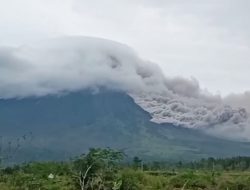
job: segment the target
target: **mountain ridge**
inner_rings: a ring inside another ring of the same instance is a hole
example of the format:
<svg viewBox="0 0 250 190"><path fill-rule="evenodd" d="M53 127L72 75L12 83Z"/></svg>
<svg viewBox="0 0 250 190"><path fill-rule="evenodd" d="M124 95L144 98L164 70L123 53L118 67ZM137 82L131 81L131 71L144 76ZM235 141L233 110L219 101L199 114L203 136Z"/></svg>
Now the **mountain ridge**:
<svg viewBox="0 0 250 190"><path fill-rule="evenodd" d="M28 143L24 141L17 155L20 155L18 160L45 160L64 159L81 154L91 147L108 147L122 149L130 156L141 156L147 159L189 160L212 156L219 157L245 155L250 155L250 144L219 139L202 133L196 130L177 127L170 124L158 124L150 121L151 115L138 106L130 96L123 92L106 90L101 89L98 93L88 90L60 95L52 95L40 97L28 97L30 98L0 100L0 133L7 139L11 139L20 137L27 133L32 132L32 138Z"/></svg>

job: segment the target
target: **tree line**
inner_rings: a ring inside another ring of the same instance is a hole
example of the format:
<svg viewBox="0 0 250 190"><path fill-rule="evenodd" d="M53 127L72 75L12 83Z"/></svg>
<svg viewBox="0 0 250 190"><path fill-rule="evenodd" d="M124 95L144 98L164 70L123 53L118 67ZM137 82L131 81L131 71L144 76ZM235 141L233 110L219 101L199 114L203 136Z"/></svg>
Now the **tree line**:
<svg viewBox="0 0 250 190"><path fill-rule="evenodd" d="M29 190L33 189L88 190L117 190L164 189L199 189L203 189L208 187L211 189L246 189L240 187L250 187L249 174L244 172L250 170L250 157L213 158L202 159L198 161L186 162L173 162L143 161L143 158L135 157L130 159L125 155L123 151L115 150L108 148L91 148L88 152L66 162L34 162L3 168L0 171L0 189L25 189ZM238 175L231 176L230 172L226 171L234 171ZM235 176L242 176L236 179Z"/></svg>

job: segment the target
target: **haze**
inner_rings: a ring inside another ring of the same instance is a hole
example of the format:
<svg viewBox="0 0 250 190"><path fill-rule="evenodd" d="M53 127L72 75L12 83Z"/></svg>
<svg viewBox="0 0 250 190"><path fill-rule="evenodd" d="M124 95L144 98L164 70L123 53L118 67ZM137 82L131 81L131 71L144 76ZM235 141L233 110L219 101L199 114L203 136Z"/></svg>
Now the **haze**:
<svg viewBox="0 0 250 190"><path fill-rule="evenodd" d="M72 35L92 36L105 38L127 44L137 51L142 58L158 63L166 75L170 77L172 76L193 77L199 81L201 87L208 89L211 93L226 95L230 93L242 93L249 90L250 76L249 77L250 46L250 24L249 20L250 14L249 10L250 4L249 0L241 0L237 1L233 0L205 0L201 1L197 0L179 0L175 1L165 0L152 1L146 0L122 0L118 1L112 0L101 1L93 0L89 1L83 0L10 0L8 1L0 0L0 44L3 46L13 46L31 43L48 38Z"/></svg>

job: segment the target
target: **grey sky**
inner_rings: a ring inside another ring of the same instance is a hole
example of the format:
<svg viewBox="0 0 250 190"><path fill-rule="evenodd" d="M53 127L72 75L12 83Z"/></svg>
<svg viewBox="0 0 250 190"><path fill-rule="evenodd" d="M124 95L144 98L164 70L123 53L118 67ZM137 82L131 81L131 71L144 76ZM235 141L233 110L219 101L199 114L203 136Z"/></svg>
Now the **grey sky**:
<svg viewBox="0 0 250 190"><path fill-rule="evenodd" d="M66 35L80 35L101 37L121 42L133 47L139 54L143 58L158 63L162 68L166 76L177 76L187 77L194 76L200 83L201 87L205 88L215 93L219 91L224 95L232 92L237 93L246 91L250 89L250 77L249 73L250 69L250 11L250 0L244 0L155 0L87 0L0 0L0 45L18 45L44 39L50 37L54 37Z"/></svg>

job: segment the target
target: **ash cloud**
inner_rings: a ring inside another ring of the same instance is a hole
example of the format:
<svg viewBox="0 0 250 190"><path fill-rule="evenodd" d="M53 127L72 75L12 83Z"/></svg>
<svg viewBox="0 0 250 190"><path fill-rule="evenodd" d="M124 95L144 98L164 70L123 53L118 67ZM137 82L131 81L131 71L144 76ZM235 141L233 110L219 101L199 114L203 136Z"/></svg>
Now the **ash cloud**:
<svg viewBox="0 0 250 190"><path fill-rule="evenodd" d="M231 105L231 106L235 108L239 107L243 107L247 109L249 112L250 110L250 91L248 91L242 94L231 94L227 96L224 98L224 102Z"/></svg>
<svg viewBox="0 0 250 190"><path fill-rule="evenodd" d="M143 60L130 48L126 45L107 40L94 38L80 37L64 37L66 38L53 39L40 43L20 46L15 48L3 47L0 48L0 96L2 99L15 98L21 98L31 96L42 96L50 94L58 94L90 88L97 89L100 87L105 87L111 89L125 91L134 99L136 103L151 114L153 122L162 123L171 123L180 126L202 130L210 134L226 138L250 141L250 124L247 110L250 110L249 100L250 98L249 92L242 95L230 95L224 99L219 96L215 96L200 88L198 81L193 78L189 79L179 78L166 78L156 64Z"/></svg>

